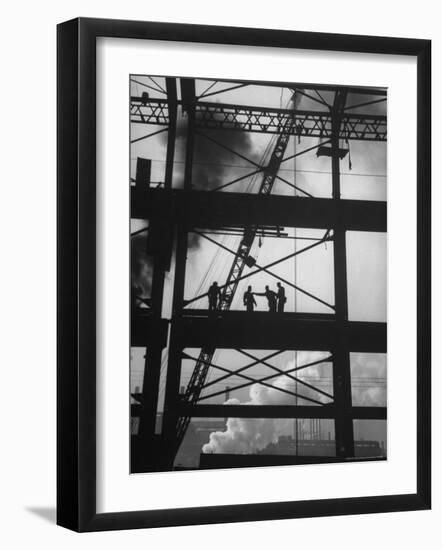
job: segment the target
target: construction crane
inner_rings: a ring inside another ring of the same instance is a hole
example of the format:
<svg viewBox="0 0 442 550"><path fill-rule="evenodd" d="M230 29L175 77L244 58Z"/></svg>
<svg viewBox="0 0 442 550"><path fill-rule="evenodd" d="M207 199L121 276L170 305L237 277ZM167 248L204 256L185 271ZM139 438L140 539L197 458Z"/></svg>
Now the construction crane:
<svg viewBox="0 0 442 550"><path fill-rule="evenodd" d="M255 263L255 259L250 255L252 247L259 229L257 225L250 225L245 228L226 281L222 289L220 297L220 311L229 311L245 266L252 267ZM277 138L275 146L261 182L258 193L262 195L269 195L272 191L282 161L295 125L295 116L286 119ZM181 398L182 403L193 405L198 401L206 380L207 376L215 351L214 347L205 347L201 349L192 374L185 391ZM177 453L186 433L191 418L187 416L178 418L176 433L176 444L175 453ZM296 97L296 89L291 100L294 108Z"/></svg>

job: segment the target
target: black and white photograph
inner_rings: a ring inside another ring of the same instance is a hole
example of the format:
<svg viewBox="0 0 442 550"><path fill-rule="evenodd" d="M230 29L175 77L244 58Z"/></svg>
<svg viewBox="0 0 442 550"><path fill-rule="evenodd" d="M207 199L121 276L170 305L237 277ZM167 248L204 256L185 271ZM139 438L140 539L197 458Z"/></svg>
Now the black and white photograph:
<svg viewBox="0 0 442 550"><path fill-rule="evenodd" d="M2 119L4 139L2 237L3 387L2 400L2 546L8 550L23 550L43 540L45 550L97 550L99 543L109 550L142 545L155 550L262 550L286 548L341 550L354 542L358 550L435 548L442 517L442 449L441 359L442 286L431 283L442 278L442 221L441 148L442 40L438 4L429 0L400 5L375 0L362 12L349 0L305 2L274 0L271 4L225 0L220 6L197 0L190 2L26 1L5 5Z"/></svg>
<svg viewBox="0 0 442 550"><path fill-rule="evenodd" d="M386 460L388 456L387 419L387 89L326 84L236 81L132 74L129 81L130 155L130 302L131 306L130 391L130 473L275 466Z"/></svg>

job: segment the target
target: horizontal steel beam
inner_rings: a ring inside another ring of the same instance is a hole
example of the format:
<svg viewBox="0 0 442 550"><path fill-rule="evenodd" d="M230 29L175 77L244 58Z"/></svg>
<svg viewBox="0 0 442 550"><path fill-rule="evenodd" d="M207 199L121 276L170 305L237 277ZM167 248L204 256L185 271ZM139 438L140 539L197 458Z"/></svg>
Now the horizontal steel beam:
<svg viewBox="0 0 442 550"><path fill-rule="evenodd" d="M387 349L387 323L359 322L342 322L319 319L293 320L290 313L274 314L267 312L255 312L251 314L241 311L225 312L220 318L177 318L171 321L174 333L181 348L206 348L286 350L333 351L339 349L344 349L348 351L361 352L385 353ZM132 346L146 346L146 338L151 335L149 319L136 314L132 320Z"/></svg>
<svg viewBox="0 0 442 550"><path fill-rule="evenodd" d="M330 111L300 110L248 106L232 104L201 102L195 102L195 125L196 129L217 130L231 130L278 134L282 132L289 118L296 120L290 133L295 136L322 138L326 139L331 137L332 118ZM387 116L352 112L342 114L339 134L340 139L371 141L387 141ZM169 125L169 107L166 99L147 98L131 96L130 119L133 124ZM178 104L184 105L179 100Z"/></svg>
<svg viewBox="0 0 442 550"><path fill-rule="evenodd" d="M337 408L331 405L323 406L270 405L178 405L177 410L181 416L208 418L295 418L309 419L311 418L330 419L334 419L338 413ZM353 407L348 411L352 419L386 420L387 416L387 411L386 407Z"/></svg>
<svg viewBox="0 0 442 550"><path fill-rule="evenodd" d="M284 320L289 321L336 321L335 313L322 313L300 312L284 312ZM186 309L182 312L183 318L198 318L207 319L208 315L207 309ZM244 320L244 311L237 311L231 310L229 311L224 311L219 313L223 319L230 320ZM254 311L252 314L264 319L268 319L266 311Z"/></svg>
<svg viewBox="0 0 442 550"><path fill-rule="evenodd" d="M131 217L141 219L168 219L171 224L179 222L195 228L215 228L251 225L265 225L307 228L329 229L339 225L350 231L362 231L385 232L387 228L387 207L384 201L342 200L276 195L264 196L256 194L174 190L170 191L158 189L139 189L131 186Z"/></svg>

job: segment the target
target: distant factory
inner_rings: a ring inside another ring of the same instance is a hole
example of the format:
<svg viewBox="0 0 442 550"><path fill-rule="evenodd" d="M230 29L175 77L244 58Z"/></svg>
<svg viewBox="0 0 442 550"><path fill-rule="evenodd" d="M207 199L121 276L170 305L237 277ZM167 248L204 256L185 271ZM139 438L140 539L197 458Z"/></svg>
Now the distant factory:
<svg viewBox="0 0 442 550"><path fill-rule="evenodd" d="M283 455L316 456L327 456L331 457L335 456L335 444L334 440L328 439L327 440L321 439L301 439L297 440L289 436L280 436L277 443L271 443L263 449L257 452L257 454L264 455ZM355 441L355 457L377 457L381 458L386 456L383 442L361 440L363 441Z"/></svg>
<svg viewBox="0 0 442 550"><path fill-rule="evenodd" d="M175 465L177 469L198 468L216 468L223 467L227 464L231 467L270 465L271 464L301 464L327 461L340 461L336 459L335 442L328 432L328 439L319 438L321 431L317 424L313 427L318 429L304 434L304 438L295 438L290 435L281 435L276 443L269 443L265 448L258 450L253 454L205 453L201 452L203 446L209 440L210 434L216 431L221 432L225 430L225 421L221 419L207 420L195 420L190 424L187 436L179 452ZM355 441L355 456L352 460L363 459L382 459L386 457L386 450L382 441L368 440Z"/></svg>

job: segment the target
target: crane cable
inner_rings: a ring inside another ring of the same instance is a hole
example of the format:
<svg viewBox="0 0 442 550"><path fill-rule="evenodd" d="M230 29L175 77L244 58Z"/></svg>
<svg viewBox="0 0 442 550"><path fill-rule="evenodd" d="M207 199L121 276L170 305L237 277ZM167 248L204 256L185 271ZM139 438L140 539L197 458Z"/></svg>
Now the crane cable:
<svg viewBox="0 0 442 550"><path fill-rule="evenodd" d="M293 176L294 178L294 196L296 199L297 193L297 188L296 190L297 180L297 175L296 171L297 165L297 159L296 155L297 151L297 138L295 137L293 138L294 148ZM297 254L296 256L297 248L297 229L295 226L294 231L294 254L295 252L294 261L294 284L296 288L297 285ZM295 422L295 439L296 457L299 453L299 448L298 441L299 437L298 428L298 420L296 417ZM298 404L298 384L296 379L295 384L295 406L299 405ZM295 314L297 311L297 291L295 287L294 293L294 308ZM298 368L298 353L295 349L295 367ZM295 122L295 128L296 126L296 120Z"/></svg>
<svg viewBox="0 0 442 550"><path fill-rule="evenodd" d="M223 251L219 246L217 251L214 255L205 273L198 286L196 294L199 294L202 290L206 286L211 274L214 272L215 266L219 259L219 257ZM260 162L261 167L266 160L272 148L272 145L277 138L275 134L268 143L261 157ZM251 179L246 188L244 192L248 193L252 190L258 179L259 174L255 174ZM227 239L233 241L238 237L234 236L230 239L228 238L231 236L226 236L222 241L222 245L226 246Z"/></svg>
<svg viewBox="0 0 442 550"><path fill-rule="evenodd" d="M204 288L214 271L216 263L218 263L222 250L219 246L217 251L212 258L207 269L198 286L197 295ZM263 166L272 150L274 143L277 139L277 135L273 135L268 142L260 160L259 164ZM165 388L166 378L164 375L164 370L167 363L168 354L166 351L160 370L160 376L162 376L162 382L159 389L159 397L163 393ZM253 175L244 192L251 192L257 181L260 174L255 174ZM224 246L229 239L229 236L224 236L227 237L221 242ZM232 235L231 240L234 241L237 237ZM291 97L288 101L286 106L290 105ZM282 106L282 89L280 103ZM209 381L213 371L209 373Z"/></svg>
<svg viewBox="0 0 442 550"><path fill-rule="evenodd" d="M214 272L215 266L223 250L219 246L217 251L214 255L205 273L198 286L197 293L198 295L205 286L210 276ZM167 364L168 354L167 351L163 358L160 370L160 377L162 381L159 390L159 400L165 389L166 379L164 375L164 370ZM269 141L260 159L260 165L263 165L267 158L277 137L276 135L273 135ZM255 174L251 179L245 190L246 193L251 191L258 179L258 174ZM230 236L225 236L222 242L225 246ZM237 239L234 235L230 240ZM217 359L215 355L214 360ZM210 372L209 379L210 379Z"/></svg>

